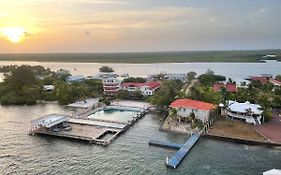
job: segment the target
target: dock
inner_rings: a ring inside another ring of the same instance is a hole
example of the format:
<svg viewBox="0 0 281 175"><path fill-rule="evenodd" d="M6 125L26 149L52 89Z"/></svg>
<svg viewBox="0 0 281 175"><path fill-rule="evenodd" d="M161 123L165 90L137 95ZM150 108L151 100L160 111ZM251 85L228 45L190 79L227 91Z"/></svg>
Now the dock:
<svg viewBox="0 0 281 175"><path fill-rule="evenodd" d="M111 120L103 119L88 118L88 115L92 110L86 111L81 115L75 115L51 114L46 115L32 121L31 122L32 125L28 135L42 134L74 139L85 141L89 143L94 144L106 146L118 137L121 133L125 132L128 128L136 123L140 119L149 111L148 109L127 107L121 106L107 106L106 108L114 109L131 110L137 111L135 115L132 119L127 122L115 121ZM100 110L103 108L97 108L93 110L96 110Z"/></svg>
<svg viewBox="0 0 281 175"><path fill-rule="evenodd" d="M150 140L148 144L154 146L156 146L164 148L176 149L177 150L181 148L182 146L183 148L183 144L180 144L168 142L154 140Z"/></svg>
<svg viewBox="0 0 281 175"><path fill-rule="evenodd" d="M201 134L200 134L194 133L196 134L192 134L190 138L185 142L187 143L184 143L182 147L175 153L173 157L169 159L168 157L166 163L167 167L176 169L177 167L181 162L183 159L189 152L194 145L198 140L199 139Z"/></svg>

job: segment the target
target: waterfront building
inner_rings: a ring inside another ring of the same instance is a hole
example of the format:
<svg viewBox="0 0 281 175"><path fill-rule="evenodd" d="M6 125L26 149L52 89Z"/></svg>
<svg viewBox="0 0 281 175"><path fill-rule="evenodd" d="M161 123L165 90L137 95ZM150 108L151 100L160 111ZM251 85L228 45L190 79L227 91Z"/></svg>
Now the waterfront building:
<svg viewBox="0 0 281 175"><path fill-rule="evenodd" d="M101 80L109 78L117 78L118 76L116 73L112 72L99 72L99 73L95 75L91 78L96 79L97 79Z"/></svg>
<svg viewBox="0 0 281 175"><path fill-rule="evenodd" d="M144 97L145 96L153 95L158 88L160 88L161 84L159 81L153 81L151 82L142 83L128 82L123 82L121 85L121 89L124 90L128 90L126 91L131 92L140 91Z"/></svg>
<svg viewBox="0 0 281 175"><path fill-rule="evenodd" d="M241 103L234 101L228 101L227 114L230 117L234 119L238 119L251 124L257 125L261 124L262 115L263 111L261 106L257 104L252 104L249 102Z"/></svg>
<svg viewBox="0 0 281 175"><path fill-rule="evenodd" d="M204 123L208 122L209 120L211 111L215 109L216 107L217 106L213 104L200 101L188 99L178 99L171 103L170 107L175 109L177 110L177 114L180 116L179 121L181 121L181 119L188 118L192 112L193 113L195 114L195 118L200 120Z"/></svg>
<svg viewBox="0 0 281 175"><path fill-rule="evenodd" d="M215 83L213 86L213 91L216 92L220 91L224 86L226 89L226 91L233 93L236 93L237 92L237 88L236 83L225 83L227 84L221 83Z"/></svg>
<svg viewBox="0 0 281 175"><path fill-rule="evenodd" d="M114 95L121 90L121 81L116 78L110 77L112 78L106 78L102 79L103 87L104 94L107 95L111 96Z"/></svg>
<svg viewBox="0 0 281 175"><path fill-rule="evenodd" d="M80 82L85 80L86 79L85 76L81 75L72 75L74 76L69 76L66 80L66 82L71 83L76 82Z"/></svg>
<svg viewBox="0 0 281 175"><path fill-rule="evenodd" d="M166 74L165 77L167 80L179 80L183 82L185 82L187 79L187 75L182 73L181 74L177 73L179 74L175 73L168 73L170 74Z"/></svg>

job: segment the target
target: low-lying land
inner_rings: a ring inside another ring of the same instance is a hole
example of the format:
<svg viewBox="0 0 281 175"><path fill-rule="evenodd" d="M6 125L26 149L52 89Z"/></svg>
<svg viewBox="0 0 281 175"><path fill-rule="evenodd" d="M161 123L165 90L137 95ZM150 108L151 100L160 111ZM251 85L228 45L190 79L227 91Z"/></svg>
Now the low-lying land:
<svg viewBox="0 0 281 175"><path fill-rule="evenodd" d="M109 63L170 63L174 62L178 63L189 62L258 62L263 59L262 56L269 54L275 54L278 61L281 61L281 50L252 50L248 51L244 50L237 50L233 51L185 51L163 52L150 52L128 53L42 53L30 54L32 53L24 54L0 54L0 61L26 61L49 62L86 62Z"/></svg>
<svg viewBox="0 0 281 175"><path fill-rule="evenodd" d="M227 119L223 118L219 118L214 122L212 126L209 130L208 134L211 135L223 137L233 138L236 139L247 140L256 141L265 142L268 140L267 139L257 132L251 127L251 125L245 123L238 120Z"/></svg>

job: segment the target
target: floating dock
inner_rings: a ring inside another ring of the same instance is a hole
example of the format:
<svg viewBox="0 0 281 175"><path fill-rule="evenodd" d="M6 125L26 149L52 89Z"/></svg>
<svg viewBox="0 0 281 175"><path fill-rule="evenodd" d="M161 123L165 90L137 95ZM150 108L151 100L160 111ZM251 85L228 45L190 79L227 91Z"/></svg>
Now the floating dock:
<svg viewBox="0 0 281 175"><path fill-rule="evenodd" d="M169 159L168 157L166 163L167 167L172 168L177 168L177 167L181 162L183 159L189 152L193 146L197 141L200 137L201 134L199 134L195 133L197 134L192 134L191 136L183 146L175 153L173 157Z"/></svg>
<svg viewBox="0 0 281 175"><path fill-rule="evenodd" d="M150 140L148 144L154 146L163 147L161 148L166 148L177 149L177 150L181 148L182 146L183 148L183 144L180 144L168 142L154 140Z"/></svg>

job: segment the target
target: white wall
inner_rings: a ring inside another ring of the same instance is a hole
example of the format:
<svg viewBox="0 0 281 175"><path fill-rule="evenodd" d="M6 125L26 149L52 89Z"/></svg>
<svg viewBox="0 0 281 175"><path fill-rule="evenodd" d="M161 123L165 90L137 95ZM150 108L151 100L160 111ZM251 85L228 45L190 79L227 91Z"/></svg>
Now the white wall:
<svg viewBox="0 0 281 175"><path fill-rule="evenodd" d="M190 114L190 113L194 112L195 116L195 118L200 120L204 122L203 123L207 122L209 119L210 111L202 110L198 109L194 109L188 108L184 107L186 108L177 108L177 113L182 116L185 117L189 116Z"/></svg>

